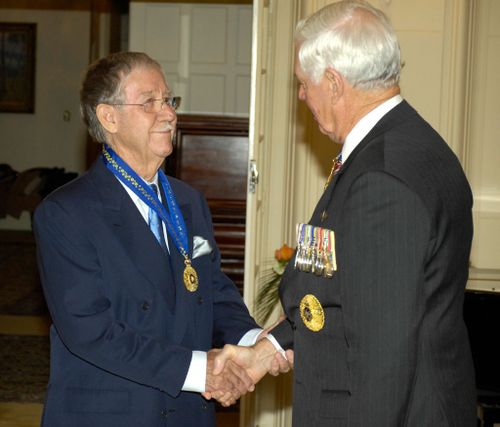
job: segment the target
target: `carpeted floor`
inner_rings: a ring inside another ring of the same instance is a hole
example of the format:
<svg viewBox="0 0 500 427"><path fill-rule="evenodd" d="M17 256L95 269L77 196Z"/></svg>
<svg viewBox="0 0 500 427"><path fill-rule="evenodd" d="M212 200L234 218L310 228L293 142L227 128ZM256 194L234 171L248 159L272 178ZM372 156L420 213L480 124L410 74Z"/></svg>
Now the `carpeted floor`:
<svg viewBox="0 0 500 427"><path fill-rule="evenodd" d="M48 313L39 279L36 261L36 253L34 240L30 232L12 232L2 231L0 238L0 314L19 315L33 315L46 316Z"/></svg>
<svg viewBox="0 0 500 427"><path fill-rule="evenodd" d="M49 338L46 336L30 336L4 335L0 334L0 402L43 402L49 374Z"/></svg>
<svg viewBox="0 0 500 427"><path fill-rule="evenodd" d="M38 274L35 245L32 233L28 231L16 231L0 230L0 313L3 323L7 317L10 322L15 322L16 318L21 320L28 319L24 316L38 316L45 319L48 314ZM34 336L37 334L24 331L22 335L11 334L0 334L0 402L11 402L34 403L43 402L49 374L49 336ZM2 325L2 331L9 329L9 325Z"/></svg>

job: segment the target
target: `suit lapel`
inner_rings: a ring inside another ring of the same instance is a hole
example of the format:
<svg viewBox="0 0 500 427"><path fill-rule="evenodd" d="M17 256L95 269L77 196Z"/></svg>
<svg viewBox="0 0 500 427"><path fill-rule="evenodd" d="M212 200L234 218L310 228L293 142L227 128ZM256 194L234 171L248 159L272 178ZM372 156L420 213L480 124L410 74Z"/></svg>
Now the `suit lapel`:
<svg viewBox="0 0 500 427"><path fill-rule="evenodd" d="M98 160L91 173L97 181L97 187L101 193L102 200L104 205L104 218L114 231L115 235L130 258L131 264L137 268L142 274L159 292L163 297L170 312L173 312L174 304L172 273L167 256L156 240L137 208L121 184L113 174L107 170L103 163ZM135 286L131 282L128 286Z"/></svg>
<svg viewBox="0 0 500 427"><path fill-rule="evenodd" d="M189 298L190 294L186 289L183 282L183 274L185 266L184 258L177 248L171 234L167 234L170 255L165 254L135 205L119 181L105 166L99 159L93 166L90 172L103 201L105 219L113 230L117 238L130 258L130 263L138 269L142 274L158 291L164 298L170 317L169 321L173 326L175 342L181 342L185 334L189 321L193 318ZM193 248L193 228L190 201L172 185L173 190L177 200L185 222L188 234L188 253L191 260ZM162 199L165 200L163 192Z"/></svg>

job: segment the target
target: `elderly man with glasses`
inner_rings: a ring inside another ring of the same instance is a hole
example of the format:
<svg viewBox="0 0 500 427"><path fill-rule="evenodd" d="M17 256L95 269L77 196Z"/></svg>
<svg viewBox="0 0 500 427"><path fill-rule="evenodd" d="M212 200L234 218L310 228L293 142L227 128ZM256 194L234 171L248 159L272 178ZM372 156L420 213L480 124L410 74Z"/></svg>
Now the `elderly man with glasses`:
<svg viewBox="0 0 500 427"><path fill-rule="evenodd" d="M88 426L97 427L170 425L175 426L214 426L214 404L203 397L217 397L223 405L229 405L255 385L235 363L229 363L220 375L213 374L214 347L227 343L251 345L263 334L249 314L234 284L221 272L219 252L214 239L208 206L200 193L179 180L166 176L159 167L171 152L180 98L173 96L158 63L143 53L123 52L110 55L88 66L81 90L81 111L91 136L102 145L102 153L87 173L48 196L36 211L34 224L42 283L53 324L51 328L51 369L42 424L48 427ZM275 370L288 369L284 362L273 365Z"/></svg>

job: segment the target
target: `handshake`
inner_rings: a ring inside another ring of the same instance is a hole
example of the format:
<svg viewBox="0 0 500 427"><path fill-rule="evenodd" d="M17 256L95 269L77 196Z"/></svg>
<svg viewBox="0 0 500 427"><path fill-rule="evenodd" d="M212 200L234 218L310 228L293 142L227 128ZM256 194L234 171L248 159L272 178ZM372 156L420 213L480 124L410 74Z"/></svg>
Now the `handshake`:
<svg viewBox="0 0 500 427"><path fill-rule="evenodd" d="M206 390L202 395L207 399L215 399L225 406L229 406L235 403L240 396L254 390L256 383L268 373L274 376L287 372L293 367L293 351L287 350L286 357L276 349L270 340L262 337L257 343L250 347L245 347L226 344L223 349L213 349L208 352L207 357Z"/></svg>

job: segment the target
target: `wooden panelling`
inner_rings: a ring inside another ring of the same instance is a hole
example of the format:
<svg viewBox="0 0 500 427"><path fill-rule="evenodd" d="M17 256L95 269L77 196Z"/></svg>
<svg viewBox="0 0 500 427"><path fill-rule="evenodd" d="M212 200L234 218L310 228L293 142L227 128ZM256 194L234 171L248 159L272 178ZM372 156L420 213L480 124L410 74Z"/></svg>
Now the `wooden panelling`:
<svg viewBox="0 0 500 427"><path fill-rule="evenodd" d="M248 156L248 139L244 136L232 136L185 134L182 144L179 148L178 154L181 160L177 167L179 176L203 192L208 199L245 200L246 178L246 167Z"/></svg>
<svg viewBox="0 0 500 427"><path fill-rule="evenodd" d="M113 10L127 11L129 2L120 0L46 0L2 0L0 3L0 9L18 9L47 10L81 11L87 11L94 10L103 13L115 11Z"/></svg>
<svg viewBox="0 0 500 427"><path fill-rule="evenodd" d="M222 271L230 277L243 294L244 272L245 242L245 229L246 201L212 200L208 200L212 216L215 238L221 253L221 265Z"/></svg>
<svg viewBox="0 0 500 427"><path fill-rule="evenodd" d="M210 4L208 5L215 4L252 4L254 0L185 0L181 1L177 0L134 0L133 3L182 3L187 4L191 3L204 4Z"/></svg>
<svg viewBox="0 0 500 427"><path fill-rule="evenodd" d="M221 268L235 283L242 293L243 289L245 242L246 194L248 151L248 119L217 116L191 115L179 115L173 154L166 159L166 172L183 180L204 193L211 211L216 242L221 252Z"/></svg>
<svg viewBox="0 0 500 427"><path fill-rule="evenodd" d="M21 9L55 10L90 10L92 2L93 4L102 11L110 11L109 0L44 0L1 0L0 8ZM135 3L180 3L187 4L192 3L212 5L213 4L234 4L251 5L253 0L185 0L181 1L177 0L136 0ZM129 2L120 0L119 3L127 6Z"/></svg>
<svg viewBox="0 0 500 427"><path fill-rule="evenodd" d="M71 1L63 0L3 0L1 3L0 8L7 9L26 9L49 10L90 10L91 6L92 0L75 0Z"/></svg>

